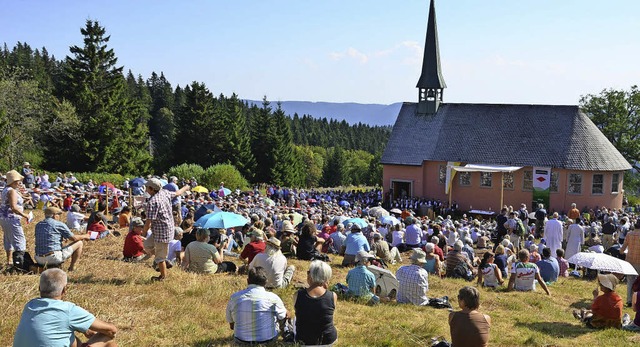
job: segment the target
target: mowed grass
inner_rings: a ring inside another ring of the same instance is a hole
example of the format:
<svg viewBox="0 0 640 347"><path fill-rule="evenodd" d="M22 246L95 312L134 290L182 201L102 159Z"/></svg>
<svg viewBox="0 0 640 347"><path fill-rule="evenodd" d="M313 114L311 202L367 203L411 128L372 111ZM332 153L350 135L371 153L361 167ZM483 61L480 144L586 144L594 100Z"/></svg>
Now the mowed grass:
<svg viewBox="0 0 640 347"><path fill-rule="evenodd" d="M69 284L66 300L74 302L102 319L116 324L119 329L117 341L121 346L222 346L232 344L232 332L225 320L226 303L232 293L246 287L245 276L225 275L204 276L187 273L175 268L170 270L168 279L162 283L152 283L149 278L157 273L147 264L132 264L119 261L124 235L88 243L77 271L69 274ZM481 289L481 311L492 316L493 323L490 339L491 346L630 346L640 344L640 335L616 330L593 331L582 326L572 317L571 310L590 306L595 283L571 278L561 280L550 287L553 296L547 297L541 290L531 293L513 293ZM337 346L429 346L431 337L443 336L449 340L448 310L387 303L372 307L349 301L339 301L335 316L335 322L339 335ZM0 276L0 306L4 311L0 316L0 346L10 346L25 303L38 295L38 275ZM448 296L457 310L456 298L459 287L471 284L461 280L441 279L431 276L429 296ZM290 259L297 269L293 283L304 283L309 263ZM294 287L275 291L283 300L288 309L293 310L292 298ZM345 282L347 269L334 265L332 283ZM33 254L34 242L34 223L25 228L28 240L29 251ZM617 292L625 299L626 286L620 285ZM333 263L340 264L341 257L332 257ZM42 220L42 212L36 212L37 220ZM633 316L632 310L625 307L624 311ZM394 273L399 265L390 268Z"/></svg>

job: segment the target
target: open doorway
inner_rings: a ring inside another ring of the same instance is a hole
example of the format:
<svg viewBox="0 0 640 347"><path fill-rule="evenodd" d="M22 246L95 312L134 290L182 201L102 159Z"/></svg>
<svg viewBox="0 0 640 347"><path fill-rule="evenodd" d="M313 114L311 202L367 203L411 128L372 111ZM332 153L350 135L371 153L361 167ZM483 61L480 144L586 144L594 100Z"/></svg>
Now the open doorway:
<svg viewBox="0 0 640 347"><path fill-rule="evenodd" d="M409 197L413 197L413 182L405 180L391 180L392 198L394 200L400 198Z"/></svg>

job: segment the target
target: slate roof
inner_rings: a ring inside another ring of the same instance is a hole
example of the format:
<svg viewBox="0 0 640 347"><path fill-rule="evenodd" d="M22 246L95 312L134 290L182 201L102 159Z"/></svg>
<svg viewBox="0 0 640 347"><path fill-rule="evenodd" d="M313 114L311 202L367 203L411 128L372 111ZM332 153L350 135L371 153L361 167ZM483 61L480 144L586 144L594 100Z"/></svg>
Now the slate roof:
<svg viewBox="0 0 640 347"><path fill-rule="evenodd" d="M404 103L397 118L381 160L381 164L410 165L419 166L425 161L459 161L464 163L521 166L537 166L577 170L606 171L630 170L631 166L588 117L576 106L499 104L474 104L452 103L442 104L435 115L418 116L416 103Z"/></svg>
<svg viewBox="0 0 640 347"><path fill-rule="evenodd" d="M434 0L431 0L427 26L423 59L422 72L416 87L426 89L432 88L441 89L446 88L446 84L443 77L440 61L439 46L438 33L437 29L435 7Z"/></svg>

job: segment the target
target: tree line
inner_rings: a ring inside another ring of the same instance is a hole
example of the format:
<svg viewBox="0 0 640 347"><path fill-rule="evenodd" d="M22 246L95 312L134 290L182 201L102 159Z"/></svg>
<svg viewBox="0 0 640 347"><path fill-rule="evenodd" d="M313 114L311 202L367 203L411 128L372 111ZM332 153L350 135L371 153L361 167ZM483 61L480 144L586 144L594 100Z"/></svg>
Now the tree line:
<svg viewBox="0 0 640 347"><path fill-rule="evenodd" d="M108 45L110 37L98 21L88 20L81 30L83 44L71 46L69 54L63 59L57 59L44 48L34 50L26 43L19 42L10 50L6 43L0 53L0 163L3 170L17 167L25 160L40 168L53 171L106 172L123 174L164 173L181 164L187 163L208 167L218 164L231 164L250 182L271 183L290 186L376 185L382 181L380 157L392 128L361 124L350 125L346 122L307 115L288 117L277 103L272 105L265 97L261 106L248 104L237 96L214 95L204 83L194 81L188 85L173 87L163 73L154 72L146 79L119 65L115 52Z"/></svg>

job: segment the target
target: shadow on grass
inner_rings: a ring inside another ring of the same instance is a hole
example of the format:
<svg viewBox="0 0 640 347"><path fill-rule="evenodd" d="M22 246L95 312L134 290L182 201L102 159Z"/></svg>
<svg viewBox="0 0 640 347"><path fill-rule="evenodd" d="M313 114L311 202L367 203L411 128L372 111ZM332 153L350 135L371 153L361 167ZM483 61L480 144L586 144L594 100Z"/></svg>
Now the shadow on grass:
<svg viewBox="0 0 640 347"><path fill-rule="evenodd" d="M87 275L82 277L76 278L69 278L69 282L77 284L96 284L109 285L120 286L124 285L128 283L128 281L123 279L97 279L92 275Z"/></svg>
<svg viewBox="0 0 640 347"><path fill-rule="evenodd" d="M528 323L522 322L517 322L514 326L527 328L555 338L574 338L593 331L583 326L579 325L576 320L576 324L572 324L564 322L532 322Z"/></svg>
<svg viewBox="0 0 640 347"><path fill-rule="evenodd" d="M570 308L579 309L585 308L586 309L590 309L593 300L583 299L580 300L575 302L569 305Z"/></svg>

